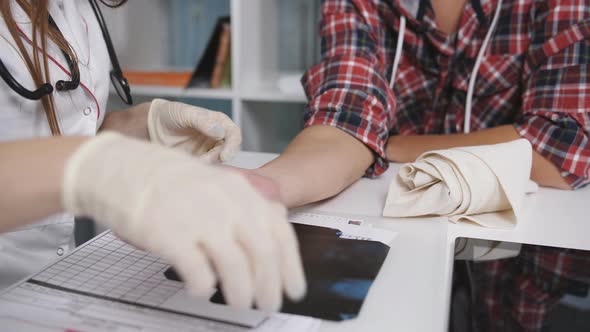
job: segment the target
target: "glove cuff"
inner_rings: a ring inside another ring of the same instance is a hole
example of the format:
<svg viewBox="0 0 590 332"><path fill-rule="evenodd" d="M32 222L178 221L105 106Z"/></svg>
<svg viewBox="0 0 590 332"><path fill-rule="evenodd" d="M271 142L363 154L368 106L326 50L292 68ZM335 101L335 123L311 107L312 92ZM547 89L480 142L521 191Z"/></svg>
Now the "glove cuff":
<svg viewBox="0 0 590 332"><path fill-rule="evenodd" d="M163 99L157 98L152 100L148 113L147 128L150 141L160 144L162 144L162 140L160 137L158 126L159 122L156 109L167 103L171 102Z"/></svg>
<svg viewBox="0 0 590 332"><path fill-rule="evenodd" d="M66 211L75 215L91 217L100 222L114 229L121 227L132 227L137 221L139 212L142 208L144 194L149 191L153 181L179 172L189 168L191 174L205 179L212 176L217 170L186 154L166 148L156 144L151 144L114 133L102 133L83 144L79 148L66 163L64 171L62 191L62 202Z"/></svg>
<svg viewBox="0 0 590 332"><path fill-rule="evenodd" d="M110 132L106 132L96 136L83 143L67 161L65 165L64 170L62 189L62 202L63 206L66 211L76 215L85 215L84 203L80 193L81 186L86 185L86 179L91 178L93 175L88 173L87 165L97 164L101 162L100 157L102 150L109 146L116 146L118 141L124 139L122 135Z"/></svg>

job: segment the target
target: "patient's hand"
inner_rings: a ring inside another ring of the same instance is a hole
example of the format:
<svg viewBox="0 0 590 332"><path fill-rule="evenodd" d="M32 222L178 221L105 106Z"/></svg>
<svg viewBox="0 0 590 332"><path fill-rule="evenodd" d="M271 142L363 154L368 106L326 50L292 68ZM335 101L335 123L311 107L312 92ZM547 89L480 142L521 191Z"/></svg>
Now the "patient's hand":
<svg viewBox="0 0 590 332"><path fill-rule="evenodd" d="M220 167L227 169L234 172L237 172L246 178L253 187L267 199L273 201L282 202L282 201L278 184L272 179L270 178L256 173L255 170L245 169L224 165L220 165Z"/></svg>

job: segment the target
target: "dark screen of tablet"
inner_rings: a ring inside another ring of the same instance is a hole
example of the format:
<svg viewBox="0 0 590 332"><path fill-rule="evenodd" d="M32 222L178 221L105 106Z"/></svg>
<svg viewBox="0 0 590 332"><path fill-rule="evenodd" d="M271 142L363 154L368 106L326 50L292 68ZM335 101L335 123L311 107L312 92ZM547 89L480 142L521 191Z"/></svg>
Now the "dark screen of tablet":
<svg viewBox="0 0 590 332"><path fill-rule="evenodd" d="M355 318L358 314L369 290L379 271L389 251L389 247L379 242L371 241L346 239L340 238L341 232L335 229L298 224L293 224L300 245L300 249L308 287L306 296L301 302L293 302L284 297L281 312L308 316L337 321ZM218 289L210 300L215 303L225 304L222 292ZM181 281L179 277L171 267L164 273L168 279Z"/></svg>
<svg viewBox="0 0 590 332"><path fill-rule="evenodd" d="M458 238L456 242L456 258L453 269L453 286L448 330L452 332L501 331L584 332L590 331L590 251L526 244L499 242L467 238ZM486 241L489 249L497 250L493 252L484 248ZM486 255L496 259L484 260ZM503 255L508 257L493 257Z"/></svg>

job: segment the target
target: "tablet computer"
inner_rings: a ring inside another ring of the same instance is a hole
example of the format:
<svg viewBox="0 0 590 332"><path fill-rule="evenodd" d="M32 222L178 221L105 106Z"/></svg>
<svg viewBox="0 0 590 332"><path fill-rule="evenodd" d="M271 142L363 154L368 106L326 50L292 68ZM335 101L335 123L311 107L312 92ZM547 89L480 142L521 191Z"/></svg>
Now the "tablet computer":
<svg viewBox="0 0 590 332"><path fill-rule="evenodd" d="M341 238L341 231L337 229L294 223L294 227L300 246L301 255L306 277L308 288L305 298L299 302L293 302L284 297L281 312L337 321L355 318L359 312L370 288L387 256L390 247L382 243L375 241ZM223 293L218 289L210 299L212 303L225 304ZM165 273L167 278L173 280L181 279L171 267Z"/></svg>
<svg viewBox="0 0 590 332"><path fill-rule="evenodd" d="M590 331L590 251L546 246L460 237L455 240L455 259L453 267L453 284L448 330L453 332L498 331L526 331L530 330L547 332L576 331Z"/></svg>

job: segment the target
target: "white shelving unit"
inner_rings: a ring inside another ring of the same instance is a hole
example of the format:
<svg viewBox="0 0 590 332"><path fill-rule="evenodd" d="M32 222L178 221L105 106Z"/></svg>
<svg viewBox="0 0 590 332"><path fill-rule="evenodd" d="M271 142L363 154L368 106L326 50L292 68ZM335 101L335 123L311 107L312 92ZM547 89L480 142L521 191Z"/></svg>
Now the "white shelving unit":
<svg viewBox="0 0 590 332"><path fill-rule="evenodd" d="M317 37L305 38L305 34L316 30L317 22L312 21L296 31L282 26L284 20L299 17L300 21L291 23L300 27L302 21L310 22L310 14L317 15L317 0L216 0L229 2L231 25L232 88L228 89L191 88L187 89L155 86L132 86L132 95L139 100L148 100L155 97L168 98L182 98L199 106L204 99L231 102L231 117L243 129L243 149L247 151L280 152L303 126L303 110L307 100L301 87L291 87L287 93L279 88L279 79L287 73L302 72L311 64L290 64L288 68L284 68L286 37L298 45L290 45L303 50L308 54L286 54L298 60L303 56L308 63L317 49ZM169 54L163 51L170 43L167 37L170 32L170 2L162 0L131 0L123 7L106 14L112 31L117 31L118 36L113 38L124 69L150 69L169 66ZM188 10L207 15L207 0L185 1ZM195 31L195 34L203 34L208 38L211 31ZM113 94L113 105L118 102ZM289 30L287 37L283 30ZM281 18L281 14L290 16Z"/></svg>
<svg viewBox="0 0 590 332"><path fill-rule="evenodd" d="M230 100L234 98L234 93L232 89L217 89L195 88L186 88L162 86L144 85L132 85L132 91L134 95L143 96L151 96L155 97L159 96L163 96L179 98L197 98L215 99Z"/></svg>

